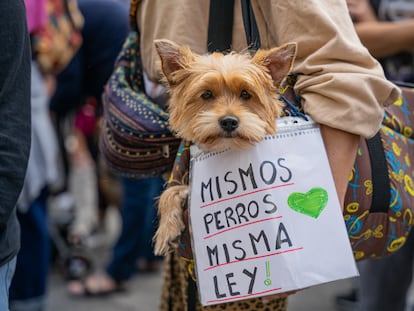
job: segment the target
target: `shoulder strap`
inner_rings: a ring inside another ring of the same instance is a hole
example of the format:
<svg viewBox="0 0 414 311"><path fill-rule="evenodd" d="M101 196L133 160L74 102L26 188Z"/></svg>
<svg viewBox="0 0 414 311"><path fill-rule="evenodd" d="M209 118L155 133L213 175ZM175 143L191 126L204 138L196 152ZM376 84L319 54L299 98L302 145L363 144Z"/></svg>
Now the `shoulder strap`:
<svg viewBox="0 0 414 311"><path fill-rule="evenodd" d="M366 139L366 142L369 154L371 164L372 182L373 186L372 201L370 209L370 213L379 212L387 213L389 206L391 197L390 190L390 182L388 172L388 167L380 132L378 132L375 136L370 139Z"/></svg>
<svg viewBox="0 0 414 311"><path fill-rule="evenodd" d="M222 51L227 51L231 49L232 36L233 22L234 4L234 0L210 0L209 24L208 25L208 37L207 48L209 52Z"/></svg>
<svg viewBox="0 0 414 311"><path fill-rule="evenodd" d="M243 20L246 37L249 49L253 51L257 51L260 47L261 43L260 40L260 36L257 25L255 17L253 10L251 6L250 0L241 0Z"/></svg>
<svg viewBox="0 0 414 311"><path fill-rule="evenodd" d="M234 9L234 0L210 0L210 8L208 30L208 39L207 46L209 52L220 51L228 51L231 49L233 25ZM253 52L260 48L260 37L255 17L251 5L250 0L241 0L242 12L243 20L248 46Z"/></svg>

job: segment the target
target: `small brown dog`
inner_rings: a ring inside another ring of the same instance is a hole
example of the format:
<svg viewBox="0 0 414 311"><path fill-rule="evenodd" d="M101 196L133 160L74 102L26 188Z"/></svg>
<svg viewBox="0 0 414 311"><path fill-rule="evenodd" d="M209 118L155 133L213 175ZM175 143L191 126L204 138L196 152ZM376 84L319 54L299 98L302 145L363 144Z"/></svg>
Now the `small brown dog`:
<svg viewBox="0 0 414 311"><path fill-rule="evenodd" d="M234 149L245 149L261 141L265 135L276 133L276 119L281 115L282 105L278 98L277 90L281 83L291 70L296 53L296 43L290 43L268 50L260 50L252 57L248 54L228 53L230 54L215 53L204 55L195 54L186 47L180 46L168 40L156 40L155 45L161 59L162 70L169 89L170 101L169 100L170 127L179 137L192 142L205 151L214 151L230 147ZM170 251L170 246L176 247L178 238L184 229L182 202L188 197L189 185L168 187L161 196L158 204L159 226L155 236L155 254L164 255Z"/></svg>

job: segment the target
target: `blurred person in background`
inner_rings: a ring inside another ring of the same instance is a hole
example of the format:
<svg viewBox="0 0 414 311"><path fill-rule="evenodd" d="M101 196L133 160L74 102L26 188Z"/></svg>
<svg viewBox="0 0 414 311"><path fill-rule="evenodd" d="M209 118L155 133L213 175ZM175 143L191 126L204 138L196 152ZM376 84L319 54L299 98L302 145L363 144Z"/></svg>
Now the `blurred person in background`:
<svg viewBox="0 0 414 311"><path fill-rule="evenodd" d="M123 189L124 193L121 205L121 214L122 222L120 235L115 245L113 246L110 259L106 266L104 271L100 271L85 278L82 283L73 284L70 293L75 295L96 296L101 296L124 291L127 289L128 281L139 272L158 272L161 267L161 257L156 257L153 252L152 238L156 229L156 207L155 209L156 199L161 193L164 181L161 177L153 177L155 178L141 179L122 178Z"/></svg>
<svg viewBox="0 0 414 311"><path fill-rule="evenodd" d="M386 76L389 80L405 82L414 82L414 1L410 0L347 0L348 7L358 35L362 42L373 56L379 60L383 67Z"/></svg>
<svg viewBox="0 0 414 311"><path fill-rule="evenodd" d="M128 6L117 0L78 0L78 5L85 21L82 31L83 44L68 66L57 77L56 91L51 100L50 107L58 134L60 147L64 158L65 178L65 188L73 198L75 209L73 222L69 229L69 237L72 243L78 244L97 230L104 229L105 219L105 211L109 205L119 205L120 187L118 178L110 175L107 170L103 168L98 156L97 139L100 125L99 120L102 114L102 105L101 96L106 82L112 72L115 60L121 48L129 29L128 22L125 18L124 13Z"/></svg>
<svg viewBox="0 0 414 311"><path fill-rule="evenodd" d="M82 32L84 44L66 69L57 76L57 89L52 99L50 107L59 126L69 122L71 143L67 144L68 133L61 132L60 141L63 148L70 146L67 167L69 178L69 191L73 192L76 206L75 217L69 231L71 243L82 243L83 237L91 233L96 223L99 227L103 225L104 211L108 204L108 198L118 191L119 182L119 205L121 216L121 225L119 238L113 247L111 257L106 267L91 275L72 276L67 285L68 293L72 295L98 296L116 292L125 289L125 283L138 271L158 271L161 263L160 258L153 255L152 240L156 224L155 197L159 196L163 183L162 178L136 179L114 176L100 159L97 142L102 112L101 96L105 85L113 71L115 61L129 32L129 1L111 0L77 0L85 22ZM91 198L97 186L99 191L97 200ZM79 182L82 174L88 181ZM92 219L97 217L93 212L99 212L97 222ZM89 196L88 200L79 198ZM94 204L99 205L98 210Z"/></svg>

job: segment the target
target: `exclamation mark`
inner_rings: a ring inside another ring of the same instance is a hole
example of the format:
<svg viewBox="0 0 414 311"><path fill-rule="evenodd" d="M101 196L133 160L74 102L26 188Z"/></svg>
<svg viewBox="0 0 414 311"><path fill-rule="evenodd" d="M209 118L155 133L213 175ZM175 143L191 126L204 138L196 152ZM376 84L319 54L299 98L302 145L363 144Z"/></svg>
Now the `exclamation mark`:
<svg viewBox="0 0 414 311"><path fill-rule="evenodd" d="M272 281L270 277L270 261L266 261L266 278L264 282L264 283L266 286L270 286L272 283Z"/></svg>

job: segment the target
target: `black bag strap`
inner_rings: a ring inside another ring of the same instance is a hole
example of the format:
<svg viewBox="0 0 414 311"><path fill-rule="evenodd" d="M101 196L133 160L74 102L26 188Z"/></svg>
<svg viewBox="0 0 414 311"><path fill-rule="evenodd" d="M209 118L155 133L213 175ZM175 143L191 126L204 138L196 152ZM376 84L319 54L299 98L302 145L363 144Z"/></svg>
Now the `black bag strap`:
<svg viewBox="0 0 414 311"><path fill-rule="evenodd" d="M188 277L187 294L187 311L196 311L196 300L198 296L197 290L197 286L195 281L190 277Z"/></svg>
<svg viewBox="0 0 414 311"><path fill-rule="evenodd" d="M248 46L251 51L257 51L260 47L261 43L260 40L260 36L254 13L252 8L251 5L250 0L241 0L242 11L244 27L246 35Z"/></svg>
<svg viewBox="0 0 414 311"><path fill-rule="evenodd" d="M234 4L234 0L210 0L208 32L208 37L207 48L209 52L222 51L220 52L229 51L231 48L232 36L233 22Z"/></svg>
<svg viewBox="0 0 414 311"><path fill-rule="evenodd" d="M381 138L380 131L375 136L370 139L366 139L366 142L370 158L371 165L372 183L373 188L372 199L370 210L371 213L379 212L388 213L389 207L391 197L390 192L390 182L388 172L388 168L383 145Z"/></svg>
<svg viewBox="0 0 414 311"><path fill-rule="evenodd" d="M219 51L223 52L228 51L231 49L234 14L234 0L210 0L210 8L208 30L208 39L207 46L208 52L212 52ZM251 5L250 0L241 0L242 13L244 26L248 48L254 52L260 48L260 37L255 17Z"/></svg>

